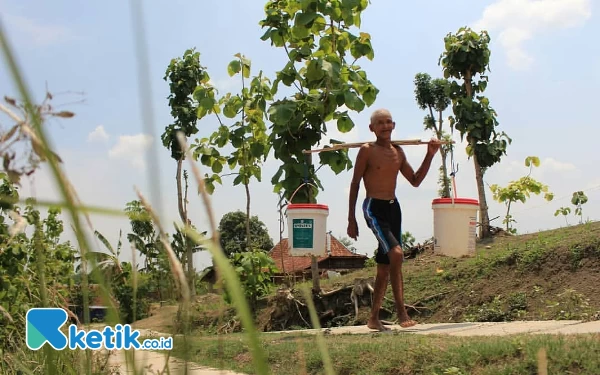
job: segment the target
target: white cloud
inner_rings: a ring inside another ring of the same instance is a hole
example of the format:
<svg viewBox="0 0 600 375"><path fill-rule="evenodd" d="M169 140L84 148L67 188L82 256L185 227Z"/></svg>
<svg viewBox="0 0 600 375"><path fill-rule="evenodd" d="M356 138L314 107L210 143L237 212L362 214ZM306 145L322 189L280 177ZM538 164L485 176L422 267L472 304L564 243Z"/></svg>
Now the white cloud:
<svg viewBox="0 0 600 375"><path fill-rule="evenodd" d="M241 90L242 86L239 76L229 77L218 79L214 80L211 78L208 83L214 87L215 87L218 92L218 96L222 96L231 91L233 95L238 94Z"/></svg>
<svg viewBox="0 0 600 375"><path fill-rule="evenodd" d="M103 142L108 140L109 136L102 125L99 125L89 134L87 138L88 142L93 142L98 141Z"/></svg>
<svg viewBox="0 0 600 375"><path fill-rule="evenodd" d="M552 170L561 172L562 171L573 171L577 170L576 166L570 163L561 162L553 158L545 158L541 163L540 167L546 167Z"/></svg>
<svg viewBox="0 0 600 375"><path fill-rule="evenodd" d="M152 138L151 136L143 134L138 134L136 135L127 135L119 136L118 143L109 150L109 157L115 159L120 159L128 161L134 167L143 170L145 169L145 152L150 145Z"/></svg>
<svg viewBox="0 0 600 375"><path fill-rule="evenodd" d="M38 46L46 46L76 39L77 37L71 30L64 26L60 25L54 25L40 22L31 18L10 14L4 13L3 18L7 23L9 32L15 32L17 35L20 34L24 37L23 39L33 43Z"/></svg>
<svg viewBox="0 0 600 375"><path fill-rule="evenodd" d="M540 34L552 29L561 29L577 27L582 25L591 18L591 0L499 0L486 7L481 18L473 25L475 30L485 30L498 32L498 40L505 50L508 58L508 63L513 69L524 70L530 67L534 60L527 52L523 43L533 38L536 34Z"/></svg>

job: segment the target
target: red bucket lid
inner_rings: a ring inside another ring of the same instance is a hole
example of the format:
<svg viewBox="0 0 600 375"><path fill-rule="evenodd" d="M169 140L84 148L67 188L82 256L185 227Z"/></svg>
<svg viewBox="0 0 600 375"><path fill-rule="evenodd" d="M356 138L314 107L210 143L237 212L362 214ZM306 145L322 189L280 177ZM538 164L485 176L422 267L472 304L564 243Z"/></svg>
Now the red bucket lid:
<svg viewBox="0 0 600 375"><path fill-rule="evenodd" d="M316 204L305 203L301 204L289 204L287 207L288 210L292 209L315 209L328 210L328 206L323 204Z"/></svg>
<svg viewBox="0 0 600 375"><path fill-rule="evenodd" d="M469 198L454 198L454 200L452 198L437 198L432 201L432 204L452 204L453 202L454 201L454 204L462 204L475 205L479 205L479 204L478 200Z"/></svg>

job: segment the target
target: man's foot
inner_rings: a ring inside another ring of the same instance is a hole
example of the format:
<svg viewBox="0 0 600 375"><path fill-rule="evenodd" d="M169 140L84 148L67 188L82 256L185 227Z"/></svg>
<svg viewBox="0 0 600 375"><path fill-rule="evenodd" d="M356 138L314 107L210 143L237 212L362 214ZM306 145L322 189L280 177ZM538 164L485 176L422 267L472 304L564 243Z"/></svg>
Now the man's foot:
<svg viewBox="0 0 600 375"><path fill-rule="evenodd" d="M414 326L419 323L409 318L407 318L405 319L400 321L399 325L404 328L406 328Z"/></svg>
<svg viewBox="0 0 600 375"><path fill-rule="evenodd" d="M379 320L375 320L371 318L368 322L367 324L368 328L373 329L380 331L390 331L391 329L387 327L385 327L383 323Z"/></svg>

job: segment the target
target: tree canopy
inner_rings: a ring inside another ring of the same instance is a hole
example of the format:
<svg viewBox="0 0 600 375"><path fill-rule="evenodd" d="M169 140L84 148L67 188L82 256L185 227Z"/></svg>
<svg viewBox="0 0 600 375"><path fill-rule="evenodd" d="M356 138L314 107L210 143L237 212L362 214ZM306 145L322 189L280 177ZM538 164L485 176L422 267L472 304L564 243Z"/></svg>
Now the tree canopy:
<svg viewBox="0 0 600 375"><path fill-rule="evenodd" d="M238 211L230 212L223 216L219 224L219 230L221 241L221 245L225 253L229 256L235 253L240 253L249 250L256 250L269 251L274 245L265 224L256 216L252 216L250 219L251 249L246 249L246 214L239 210Z"/></svg>

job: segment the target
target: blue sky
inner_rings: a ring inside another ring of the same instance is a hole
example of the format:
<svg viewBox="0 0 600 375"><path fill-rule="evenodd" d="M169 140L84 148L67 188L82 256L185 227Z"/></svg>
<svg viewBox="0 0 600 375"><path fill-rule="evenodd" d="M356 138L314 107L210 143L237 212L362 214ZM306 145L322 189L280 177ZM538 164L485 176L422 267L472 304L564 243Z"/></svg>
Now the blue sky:
<svg viewBox="0 0 600 375"><path fill-rule="evenodd" d="M143 13L147 44L151 108L142 108L131 8L128 1L92 2L0 0L0 17L29 86L37 98L42 98L47 84L51 92L57 94L53 102L77 113L75 118L47 123L54 147L63 158L65 170L84 203L121 208L135 197L134 185L150 195L148 173L156 173L162 193L163 222L178 220L176 204L175 164L160 143L160 135L171 120L167 101L168 85L162 78L170 59L182 55L187 48L196 47L215 84L223 92L238 90L239 84L227 76L226 65L238 51L252 59L252 72L262 70L271 77L286 64L283 52L260 40L264 1L223 0L210 2L184 1L144 2ZM486 94L498 114L499 128L514 139L506 158L486 173L486 184L504 184L529 172L522 163L529 154L539 156L543 165L532 173L556 194L555 202L547 203L540 197L533 197L528 203L515 205L513 213L521 233L564 226L564 218L552 216L557 207L568 205L572 191L585 189L590 201L584 206L584 216L596 221L600 214L600 174L596 152L599 133L595 112L600 74L600 45L593 37L600 34L597 3L590 0L510 0L488 1L463 0L450 2L424 1L411 3L376 1L364 12L361 30L371 34L376 59L360 63L380 92L375 104L361 113L351 113L357 128L341 135L333 125L330 137L353 142L373 140L367 124L371 111L382 106L391 110L397 124L394 139L430 138L432 134L422 130L423 112L415 105L413 79L417 72L426 72L435 77L443 74L437 64L446 34L466 25L489 30L492 39L491 74ZM431 201L437 194L437 169L441 162L437 156L426 179L416 190L399 177L397 194L403 208L403 228L421 241L432 236L433 216ZM336 176L325 167L319 173L326 190L319 195L319 203L329 204L328 230L338 237L345 235L351 170ZM280 163L272 158L265 164L263 183L251 185L252 212L265 222L275 243L279 240L277 197L269 183ZM243 187L232 187L227 179L212 196L218 220L226 212L246 208ZM458 161L457 189L459 196L477 198L472 161L468 160L461 144L454 155ZM22 194L50 200L59 197L45 167L23 186ZM120 228L126 233L131 229L125 219L92 215L93 225L115 243ZM357 249L370 255L377 244L363 221L359 206L365 193L362 186L357 207L360 233ZM198 196L190 196L191 219L199 229L208 230L204 207ZM3 62L0 77L1 95L16 96L16 90ZM427 148L412 145L405 149L415 171L419 166ZM160 168L149 167L146 150L155 143L159 151ZM504 214L504 207L492 201L492 194L487 190L490 218ZM212 117L199 123L201 137L210 134L217 124ZM141 110L151 111L155 133L147 134ZM209 254L199 254L195 260L198 270L210 264ZM0 117L2 130L9 125L6 118ZM131 258L127 246L123 258Z"/></svg>

